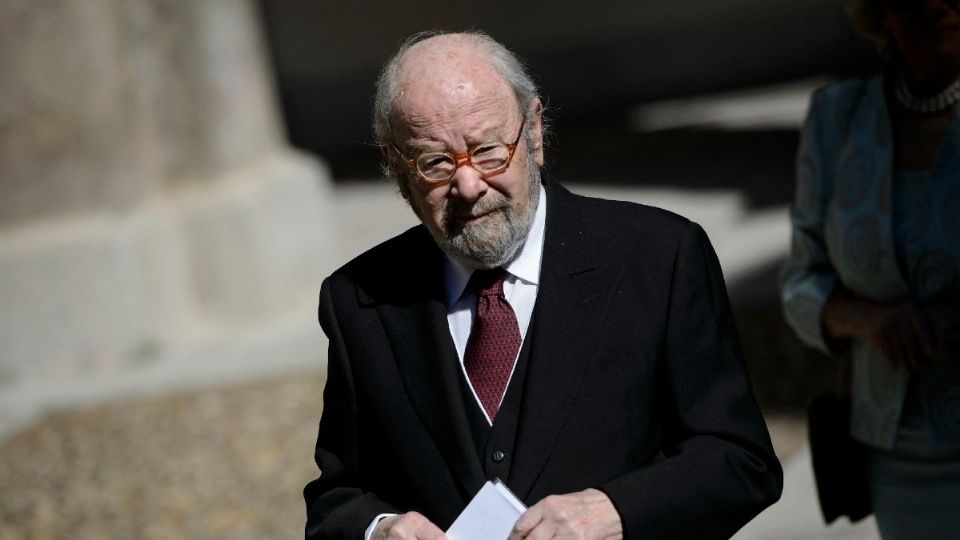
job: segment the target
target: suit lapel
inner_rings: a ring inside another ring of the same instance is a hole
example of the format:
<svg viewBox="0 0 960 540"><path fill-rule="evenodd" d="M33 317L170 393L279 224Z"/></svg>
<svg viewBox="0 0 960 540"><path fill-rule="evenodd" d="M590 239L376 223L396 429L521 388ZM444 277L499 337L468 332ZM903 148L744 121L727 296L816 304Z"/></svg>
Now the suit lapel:
<svg viewBox="0 0 960 540"><path fill-rule="evenodd" d="M528 495L548 460L555 441L570 409L578 383L591 358L597 349L596 345L610 300L620 281L620 267L604 267L594 255L589 239L571 195L559 186L547 183L548 212L539 290L533 318L534 332L517 434L514 460L510 476L511 487L522 499Z"/></svg>
<svg viewBox="0 0 960 540"><path fill-rule="evenodd" d="M404 278L406 292L387 303L377 304L377 310L394 353L407 394L420 420L426 427L456 480L458 489L464 502L469 501L484 481L484 474L469 429L460 389L460 373L459 362L449 331L445 301L442 255L425 232L425 244L408 258L417 262L415 270L406 274ZM436 474L432 471L420 471L424 474Z"/></svg>

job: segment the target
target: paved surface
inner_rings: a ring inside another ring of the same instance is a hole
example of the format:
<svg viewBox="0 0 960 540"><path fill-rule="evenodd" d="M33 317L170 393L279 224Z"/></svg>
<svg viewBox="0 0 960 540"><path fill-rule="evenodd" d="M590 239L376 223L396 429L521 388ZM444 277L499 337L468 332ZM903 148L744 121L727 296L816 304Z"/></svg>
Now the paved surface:
<svg viewBox="0 0 960 540"><path fill-rule="evenodd" d="M203 539L257 540L302 538L303 506L300 490L315 471L310 459L321 402L318 391L323 381L322 373L315 371L255 383L141 399L124 399L88 408L53 413L34 426L7 439L0 449L0 540L76 539L81 540L130 539L158 540Z"/></svg>
<svg viewBox="0 0 960 540"><path fill-rule="evenodd" d="M290 539L302 538L303 505L299 489L316 474L311 459L324 373L314 370L258 381L161 396L117 400L94 406L51 413L37 424L8 438L0 447L0 540L69 539ZM771 416L768 421L777 451L785 465L786 485L783 499L740 532L736 540L839 538L865 540L877 537L871 523L823 528L816 503L802 421L794 417Z"/></svg>
<svg viewBox="0 0 960 540"><path fill-rule="evenodd" d="M235 539L302 538L303 509L299 490L315 473L311 460L317 419L320 413L324 340L314 322L313 290L303 305L291 307L290 315L254 328L238 329L237 340L180 352L134 371L96 380L79 388L66 380L0 391L0 490L0 540L145 538L184 539L230 538ZM666 207L699 221L712 237L728 280L783 255L787 235L785 207L750 210L736 191L724 190L684 193L670 190L573 186L576 191ZM793 415L768 415L768 421L787 476L783 499L737 535L737 539L877 538L872 522L824 527L819 517L802 420ZM376 183L338 186L336 208L344 229L331 268L415 221L412 215L387 186ZM360 213L371 218L359 223L354 217Z"/></svg>
<svg viewBox="0 0 960 540"><path fill-rule="evenodd" d="M784 468L784 492L779 502L771 507L751 522L734 536L734 540L799 540L826 539L879 540L879 536L872 516L856 524L850 524L846 518L837 521L828 527L823 524L816 496L816 490L812 475L809 447L804 443L794 452L787 455L779 454ZM772 431L776 425L775 420L771 424Z"/></svg>

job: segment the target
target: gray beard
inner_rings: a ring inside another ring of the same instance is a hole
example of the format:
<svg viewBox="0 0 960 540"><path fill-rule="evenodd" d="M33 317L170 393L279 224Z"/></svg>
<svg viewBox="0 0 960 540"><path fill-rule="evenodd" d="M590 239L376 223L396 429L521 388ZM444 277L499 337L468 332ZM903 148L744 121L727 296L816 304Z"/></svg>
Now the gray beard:
<svg viewBox="0 0 960 540"><path fill-rule="evenodd" d="M482 200L469 209L475 215L492 212L479 223L459 228L453 223L452 216L464 208L452 205L447 208L447 219L445 220L443 236L434 234L435 240L441 249L449 256L472 268L485 269L500 267L511 261L525 241L533 222L538 204L540 192L540 174L538 166L533 159L528 159L528 182L527 205L516 212L510 207L510 201L498 193Z"/></svg>

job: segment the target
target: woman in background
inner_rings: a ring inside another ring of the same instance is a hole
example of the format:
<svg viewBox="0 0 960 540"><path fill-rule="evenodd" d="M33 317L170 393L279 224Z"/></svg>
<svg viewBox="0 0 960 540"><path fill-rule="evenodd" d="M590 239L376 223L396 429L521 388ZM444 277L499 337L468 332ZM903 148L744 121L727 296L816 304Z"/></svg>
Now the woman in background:
<svg viewBox="0 0 960 540"><path fill-rule="evenodd" d="M867 80L845 81L819 90L814 94L798 152L796 196L791 210L792 236L791 254L781 276L782 297L787 321L805 343L833 356L848 355L852 364L851 435L868 446L871 501L883 538L957 538L960 533L960 277L960 114L960 7L957 0L854 0L852 11L856 27L876 43L885 61L884 73Z"/></svg>

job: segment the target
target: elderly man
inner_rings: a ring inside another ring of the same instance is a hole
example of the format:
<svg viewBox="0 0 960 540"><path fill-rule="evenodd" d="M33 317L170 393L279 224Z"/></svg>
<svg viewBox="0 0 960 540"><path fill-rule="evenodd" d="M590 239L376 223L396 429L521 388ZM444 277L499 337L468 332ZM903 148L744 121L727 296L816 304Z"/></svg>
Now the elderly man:
<svg viewBox="0 0 960 540"><path fill-rule="evenodd" d="M680 216L645 206L580 197L543 177L543 108L536 89L517 58L483 33L417 35L407 41L383 70L376 90L375 127L391 176L422 223L363 254L327 278L322 287L318 317L329 340L328 374L315 457L322 474L305 488L308 516L306 538L439 538L487 479L501 478L529 507L513 527L516 538L726 538L779 496L783 476L746 377L719 265L703 229Z"/></svg>

